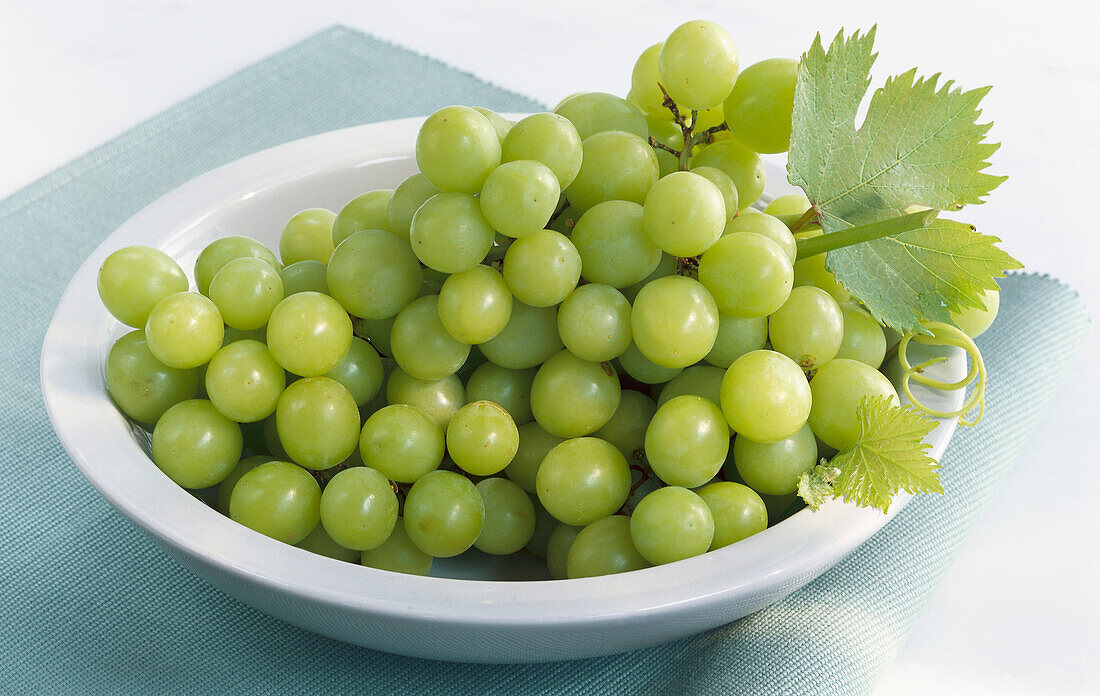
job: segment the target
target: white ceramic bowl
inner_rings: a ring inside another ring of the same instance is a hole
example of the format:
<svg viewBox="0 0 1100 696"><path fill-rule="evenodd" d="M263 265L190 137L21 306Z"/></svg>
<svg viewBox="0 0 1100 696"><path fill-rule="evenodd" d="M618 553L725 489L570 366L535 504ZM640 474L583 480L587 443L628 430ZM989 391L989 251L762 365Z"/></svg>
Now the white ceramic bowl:
<svg viewBox="0 0 1100 696"><path fill-rule="evenodd" d="M476 563L465 557L437 564L434 577L407 576L336 561L271 540L222 516L163 475L148 457L148 435L122 417L107 395L102 366L112 342L126 330L106 312L97 298L96 273L107 254L133 243L160 247L190 270L200 250L213 239L232 234L252 236L274 248L286 219L308 206L338 209L355 195L376 188L391 188L416 169L411 153L421 119L407 119L340 130L275 147L218 168L163 196L122 225L85 261L66 290L44 341L41 364L42 387L52 422L67 452L95 488L190 570L240 600L287 622L334 638L385 651L435 659L487 662L545 661L588 657L645 647L714 628L769 605L823 573L883 526L907 501L899 495L889 515L833 501L817 512L806 510L747 540L685 561L616 576L562 581L505 581L530 576L535 563L500 561ZM940 457L956 423L945 420L930 436L933 457ZM953 380L963 375L965 359L957 351L938 373ZM772 167L772 194L788 192L781 167ZM939 405L958 405L961 395L926 395Z"/></svg>

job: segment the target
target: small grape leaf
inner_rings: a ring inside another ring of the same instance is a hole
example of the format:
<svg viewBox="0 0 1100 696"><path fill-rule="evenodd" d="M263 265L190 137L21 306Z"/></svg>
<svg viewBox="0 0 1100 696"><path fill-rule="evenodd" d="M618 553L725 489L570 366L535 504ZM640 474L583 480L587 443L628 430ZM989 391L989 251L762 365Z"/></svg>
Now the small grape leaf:
<svg viewBox="0 0 1100 696"><path fill-rule="evenodd" d="M833 457L829 465L840 470L832 484L835 496L865 507L874 507L886 512L894 495L901 489L911 493L943 493L938 471L940 467L926 452L932 446L922 440L936 427L936 422L910 406L898 407L885 397L865 397L857 407L856 416L861 434L856 442Z"/></svg>
<svg viewBox="0 0 1100 696"><path fill-rule="evenodd" d="M826 53L819 34L801 60L795 93L788 167L789 181L803 189L816 209L824 234L901 216L914 205L955 211L967 204L977 204L1006 178L984 172L999 144L983 142L991 124L977 122L981 112L977 105L990 88L961 91L950 80L939 84L939 75L919 79L915 69L891 78L873 93L862 125L857 131L854 119L870 85L870 71L877 54L872 52L875 28L864 35L838 33ZM950 311L980 306L983 292L997 288L994 278L1022 265L996 245L998 238L979 234L965 223L940 218L928 226L828 252L827 266L845 287L864 302L878 320L902 332L921 329L922 321L950 321Z"/></svg>
<svg viewBox="0 0 1100 696"><path fill-rule="evenodd" d="M816 465L811 470L800 475L798 482L797 493L810 508L816 510L822 506L827 499L834 497L833 483L840 470L830 466L824 458L820 464Z"/></svg>

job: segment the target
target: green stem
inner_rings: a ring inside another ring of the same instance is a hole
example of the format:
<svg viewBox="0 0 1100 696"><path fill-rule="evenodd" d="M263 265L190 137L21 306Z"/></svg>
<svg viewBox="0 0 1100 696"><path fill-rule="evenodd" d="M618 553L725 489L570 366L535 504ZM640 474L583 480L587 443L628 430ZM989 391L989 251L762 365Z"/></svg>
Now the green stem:
<svg viewBox="0 0 1100 696"><path fill-rule="evenodd" d="M837 249L884 237L893 235L928 226L938 215L939 210L926 210L874 223L850 228L797 241L797 259L803 259Z"/></svg>

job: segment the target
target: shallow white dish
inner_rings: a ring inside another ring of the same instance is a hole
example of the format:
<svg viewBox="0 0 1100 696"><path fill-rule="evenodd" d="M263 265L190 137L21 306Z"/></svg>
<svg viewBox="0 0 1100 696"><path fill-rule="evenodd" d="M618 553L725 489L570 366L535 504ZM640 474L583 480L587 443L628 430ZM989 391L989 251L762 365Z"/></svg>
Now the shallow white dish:
<svg viewBox="0 0 1100 696"><path fill-rule="evenodd" d="M376 188L391 188L416 169L411 152L421 119L405 119L336 131L275 147L218 168L163 196L122 225L81 266L63 296L44 341L40 371L46 404L59 438L83 474L106 499L147 532L186 567L234 597L280 619L327 636L381 650L434 659L488 662L544 661L588 657L641 648L720 626L775 602L827 570L883 526L909 499L899 494L888 515L833 501L817 512L804 510L766 531L721 550L665 566L614 576L578 580L511 582L483 578L529 577L529 567L498 562L485 568L462 558L439 564L435 572L454 577L419 577L396 574L332 560L271 540L220 515L164 476L147 455L147 435L120 415L107 395L101 369L112 342L126 330L103 309L95 289L97 269L109 253L128 244L159 246L190 270L199 251L213 239L232 234L252 236L276 249L279 232L290 215L310 206L337 209L357 194ZM952 382L965 374L965 356L958 350L933 373ZM951 420L942 422L929 437L933 457L940 458L956 424ZM772 195L788 192L781 166L769 167ZM962 395L922 394L930 403L955 409Z"/></svg>

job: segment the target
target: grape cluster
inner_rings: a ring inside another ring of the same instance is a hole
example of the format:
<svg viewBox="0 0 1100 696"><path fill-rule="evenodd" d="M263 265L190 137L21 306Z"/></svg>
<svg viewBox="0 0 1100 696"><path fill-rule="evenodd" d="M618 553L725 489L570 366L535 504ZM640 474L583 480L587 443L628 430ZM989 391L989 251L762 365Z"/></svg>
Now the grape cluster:
<svg viewBox="0 0 1100 696"><path fill-rule="evenodd" d="M474 547L492 555L529 551L545 558L554 578L594 576L671 562L722 547L761 531L793 507L798 478L830 450L844 448L858 436L854 410L865 395L898 396L879 368L887 348L883 329L825 269L824 255L796 259L796 237L822 233L810 226L793 235L786 222L808 210L806 198L785 195L757 211L765 176L759 155L787 149L797 64L782 58L740 69L736 50L726 31L709 22L689 22L638 58L628 99L597 93L571 95L553 110L512 123L486 109L451 106L432 114L420 128L415 151L419 171L392 189L366 192L337 212L312 208L292 217L282 234L277 255L251 238L222 237L204 249L195 264L196 293L175 261L156 249L129 246L110 255L99 272L99 294L112 315L135 329L117 341L106 361L106 385L117 406L133 420L152 427L152 460L185 489L215 488L219 511L262 534L332 557L392 571L427 574L434 558L456 556Z"/></svg>

